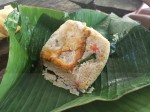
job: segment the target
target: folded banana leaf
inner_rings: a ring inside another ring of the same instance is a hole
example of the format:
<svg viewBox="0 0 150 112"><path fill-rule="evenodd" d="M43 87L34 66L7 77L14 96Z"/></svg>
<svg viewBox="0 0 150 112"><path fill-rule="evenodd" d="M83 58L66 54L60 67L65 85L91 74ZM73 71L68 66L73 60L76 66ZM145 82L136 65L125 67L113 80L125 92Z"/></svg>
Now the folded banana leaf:
<svg viewBox="0 0 150 112"><path fill-rule="evenodd" d="M138 101L142 103L142 100L137 100L137 92L134 93L119 100L114 102L107 103L103 101L112 101L118 99L124 95L128 93L139 89L149 85L150 83L150 37L150 32L136 22L128 18L120 18L114 14L107 15L101 12L85 9L74 12L70 14L63 12L48 9L19 5L9 16L5 24L10 36L9 58L6 70L0 85L0 110L3 112L50 112L48 111L56 112L65 110L69 108L81 105L97 100L102 100L84 106L79 108L75 108L74 111L76 110L81 111L82 109L86 111L96 111L100 110L105 111L111 111L107 108L103 108L109 105L111 109L116 106L120 108L115 108L115 112L119 112L123 108L125 112L132 107L125 106L121 106L124 102L132 105L129 99L132 98L136 98L135 102ZM72 95L67 91L61 88L54 86L49 82L45 80L42 75L42 71L40 65L40 59L39 55L42 47L49 38L52 33L65 21L68 19L77 20L84 22L86 22L89 27L93 27L95 29L103 35L110 41L111 45L111 52L107 63L104 69L101 74L98 78L93 85L95 89L92 94L85 94L78 96ZM146 97L150 97L147 93L148 89L142 92L145 96L138 98L141 99ZM20 31L16 33L15 31L17 26L21 27ZM143 112L148 112L146 109L148 108L143 108ZM144 104L148 103L148 100L145 100ZM133 106L137 106L136 105L133 101ZM94 105L99 106L95 107Z"/></svg>

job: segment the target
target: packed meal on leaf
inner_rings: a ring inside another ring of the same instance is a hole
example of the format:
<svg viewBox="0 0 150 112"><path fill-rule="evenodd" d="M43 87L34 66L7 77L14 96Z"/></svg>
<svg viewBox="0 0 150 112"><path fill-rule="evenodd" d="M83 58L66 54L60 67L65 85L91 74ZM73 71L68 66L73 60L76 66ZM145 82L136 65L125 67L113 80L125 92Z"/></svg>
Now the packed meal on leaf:
<svg viewBox="0 0 150 112"><path fill-rule="evenodd" d="M67 20L64 24L60 26L58 30L54 32L46 43L43 47L40 54L43 66L43 74L45 79L50 81L54 85L68 90L73 94L78 95L81 93L91 93L94 89L95 88L91 86L98 77L102 71L108 59L110 50L110 45L109 41L105 38L98 32L92 28L86 26L86 23L85 23L78 21L71 20ZM13 10L12 6L9 5L4 7L4 9L0 10L0 16L1 14L0 21L1 19L0 28L0 39L2 39L9 36L9 35L5 26L4 22L6 21L7 17ZM20 26L18 26L16 30L16 31L20 30Z"/></svg>
<svg viewBox="0 0 150 112"><path fill-rule="evenodd" d="M86 23L79 22L79 21L68 20L62 25L61 25L59 29L53 33L49 39L43 47L41 53L41 58L43 65L43 74L45 79L50 81L54 85L68 90L73 94L78 95L81 93L91 93L94 89L92 85L102 71L106 63L109 56L110 49L110 45L109 41L105 38L98 32L92 28L86 26Z"/></svg>

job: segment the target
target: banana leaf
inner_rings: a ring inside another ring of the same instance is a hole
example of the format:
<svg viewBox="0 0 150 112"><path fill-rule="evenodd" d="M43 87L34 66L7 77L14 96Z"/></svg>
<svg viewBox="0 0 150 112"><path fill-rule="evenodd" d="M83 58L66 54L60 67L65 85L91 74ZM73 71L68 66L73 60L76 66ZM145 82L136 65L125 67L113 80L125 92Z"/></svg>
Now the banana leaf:
<svg viewBox="0 0 150 112"><path fill-rule="evenodd" d="M47 112L51 111L55 112L62 111L72 107L81 105L97 100L106 101L110 101L118 99L124 95L128 93L139 89L149 85L150 83L150 45L149 47L150 39L150 32L136 22L130 19L124 19L120 18L114 14L109 15L91 10L86 9L80 10L70 14L63 12L56 11L48 9L33 7L18 5L18 12L16 8L16 10L10 14L6 22L6 26L9 32L10 38L10 44L9 59L7 67L0 86L0 110L3 112L42 112L40 111ZM95 29L103 35L110 41L111 45L111 51L110 56L106 65L100 76L98 78L93 85L95 89L92 94L85 94L78 96L80 97L71 94L67 91L63 89L54 86L43 78L40 65L39 56L40 51L42 47L49 38L52 33L67 19L79 20L83 22L86 22L89 27L93 27ZM102 106L96 108L95 111L99 110L103 105L107 106L106 102L96 102L84 106L83 108L91 107L94 112L95 104ZM21 28L19 33L15 33L15 29L19 24ZM120 103L119 105L123 104L121 98L116 104ZM109 103L111 108L114 106L113 103ZM131 96L136 98L136 94L131 94ZM117 111L121 111L119 109L126 108L121 106ZM128 98L132 98L127 96L127 100L124 102L129 102ZM82 110L82 106L81 108L76 110ZM145 103L149 100L145 100L144 104ZM102 111L106 109L103 107Z"/></svg>
<svg viewBox="0 0 150 112"><path fill-rule="evenodd" d="M72 108L66 111L67 112L111 112L109 111L114 112L149 112L150 108L150 104L149 101L150 97L149 93L150 91L150 87L146 87L141 90L131 93L127 95L126 95L120 99L115 101L105 102L107 101L97 101L81 106Z"/></svg>

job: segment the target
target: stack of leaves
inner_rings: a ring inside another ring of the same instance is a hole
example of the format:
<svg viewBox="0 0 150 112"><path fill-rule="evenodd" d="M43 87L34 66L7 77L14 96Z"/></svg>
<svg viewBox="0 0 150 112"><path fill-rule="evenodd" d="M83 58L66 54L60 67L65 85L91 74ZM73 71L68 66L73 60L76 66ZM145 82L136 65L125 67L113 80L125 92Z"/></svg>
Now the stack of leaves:
<svg viewBox="0 0 150 112"><path fill-rule="evenodd" d="M114 14L108 15L104 13L86 9L79 10L70 14L63 12L43 8L33 7L18 5L13 12L9 15L5 24L10 36L9 38L10 42L9 47L9 58L6 70L3 76L0 86L0 111L5 112L57 112L65 110L76 106L80 106L66 111L70 112L75 111L97 112L102 111L109 112L110 110L113 112L121 112L119 111L129 112L133 111L140 112L148 112L150 108L149 99L150 97L149 92L150 92L148 87L140 91L137 91L126 96L120 99L119 98L128 93L137 90L146 86L150 85L150 31L141 26L136 22L128 18L120 18ZM98 78L93 85L95 89L92 94L85 94L77 96L71 94L67 91L61 88L54 86L43 78L41 69L40 64L40 51L42 47L49 38L52 33L61 25L68 19L76 20L86 22L89 27L92 27L99 32L110 41L111 45L111 52L107 63L104 69L101 74ZM21 27L20 31L16 33L16 29L17 25ZM87 104L81 107L83 104ZM114 101L116 99L120 100ZM90 103L92 101L96 102Z"/></svg>

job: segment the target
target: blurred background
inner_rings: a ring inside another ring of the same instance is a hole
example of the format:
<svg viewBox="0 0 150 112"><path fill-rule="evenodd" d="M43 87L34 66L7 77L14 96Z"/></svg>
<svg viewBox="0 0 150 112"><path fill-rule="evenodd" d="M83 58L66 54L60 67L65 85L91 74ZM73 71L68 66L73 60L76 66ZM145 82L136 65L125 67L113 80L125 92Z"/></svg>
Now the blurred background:
<svg viewBox="0 0 150 112"><path fill-rule="evenodd" d="M124 16L123 15L131 12L136 10L137 9L142 5L142 1L140 0L0 0L0 4L1 6L0 8L3 8L3 6L10 2L16 1L17 2L21 4L36 6L44 7L49 8L51 8L64 11L71 12L78 9L82 8L95 9L100 10L104 12L109 13L113 12L120 16Z"/></svg>

